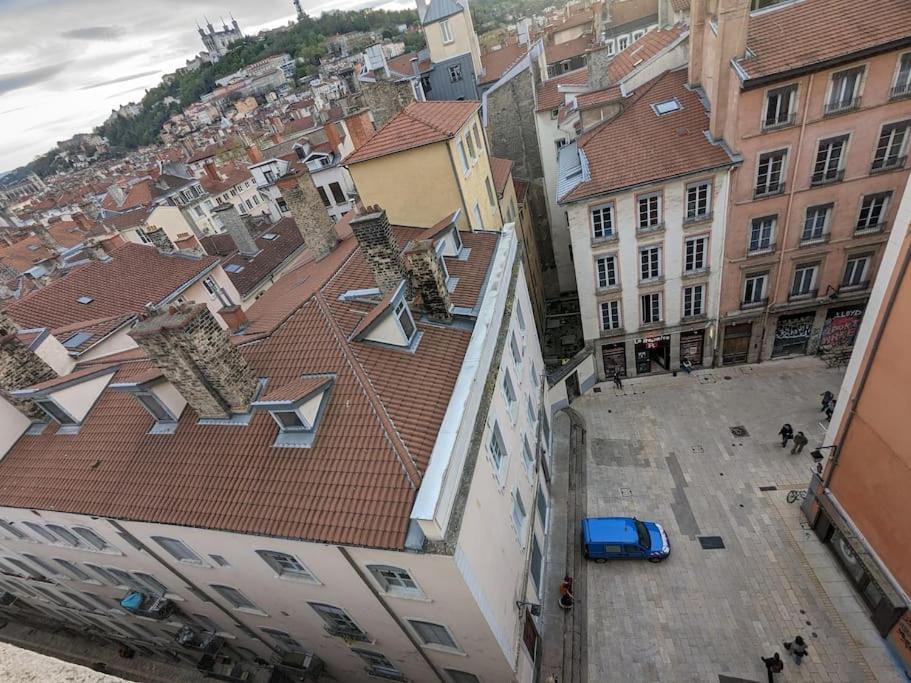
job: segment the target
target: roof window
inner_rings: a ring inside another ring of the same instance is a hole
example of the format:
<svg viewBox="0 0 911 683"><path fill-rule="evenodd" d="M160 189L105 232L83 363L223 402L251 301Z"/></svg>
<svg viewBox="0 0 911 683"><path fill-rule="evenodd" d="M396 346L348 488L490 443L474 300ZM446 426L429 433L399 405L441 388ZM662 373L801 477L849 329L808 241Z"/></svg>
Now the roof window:
<svg viewBox="0 0 911 683"><path fill-rule="evenodd" d="M676 98L671 99L653 104L652 106L657 115L661 116L667 114L678 111L683 108Z"/></svg>
<svg viewBox="0 0 911 683"><path fill-rule="evenodd" d="M236 264L229 264L223 268L225 271L231 273L239 273L243 271L246 267Z"/></svg>
<svg viewBox="0 0 911 683"><path fill-rule="evenodd" d="M81 296L77 298L77 302L81 304L89 304L93 302L94 298L90 296Z"/></svg>
<svg viewBox="0 0 911 683"><path fill-rule="evenodd" d="M149 376L136 378L134 381L111 384L111 390L132 394L144 409L156 420L149 434L172 434L175 430L186 403L178 390L160 374L152 371Z"/></svg>
<svg viewBox="0 0 911 683"><path fill-rule="evenodd" d="M92 333L81 331L73 334L63 342L63 346L68 349L73 349L79 347L87 341L92 338Z"/></svg>
<svg viewBox="0 0 911 683"><path fill-rule="evenodd" d="M319 374L317 375L303 375L267 393L260 399L251 404L254 409L268 410L280 429L273 446L283 448L311 448L316 438L316 432L325 412L335 379L335 374Z"/></svg>
<svg viewBox="0 0 911 683"><path fill-rule="evenodd" d="M262 235L262 239L268 240L269 241L273 241L277 239L278 239L278 235L277 235L273 233L266 233Z"/></svg>

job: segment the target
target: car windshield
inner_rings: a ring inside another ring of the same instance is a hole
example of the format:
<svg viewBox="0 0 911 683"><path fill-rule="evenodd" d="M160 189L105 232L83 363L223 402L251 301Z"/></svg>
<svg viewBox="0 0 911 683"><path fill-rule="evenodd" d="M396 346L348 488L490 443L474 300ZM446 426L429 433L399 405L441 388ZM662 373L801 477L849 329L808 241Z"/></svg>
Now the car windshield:
<svg viewBox="0 0 911 683"><path fill-rule="evenodd" d="M639 520L635 520L635 524L638 537L639 545L644 548L651 548L651 544L650 535L644 523Z"/></svg>

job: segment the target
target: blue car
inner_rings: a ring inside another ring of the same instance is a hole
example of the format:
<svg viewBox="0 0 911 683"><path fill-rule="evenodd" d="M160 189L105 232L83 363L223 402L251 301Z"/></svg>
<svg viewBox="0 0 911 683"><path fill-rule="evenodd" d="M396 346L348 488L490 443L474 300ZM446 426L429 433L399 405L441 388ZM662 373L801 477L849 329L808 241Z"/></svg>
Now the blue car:
<svg viewBox="0 0 911 683"><path fill-rule="evenodd" d="M585 558L605 563L608 559L646 559L652 562L661 562L670 555L670 544L666 533L660 525L654 522L642 521L632 517L603 517L601 518L587 518L582 521L582 541Z"/></svg>

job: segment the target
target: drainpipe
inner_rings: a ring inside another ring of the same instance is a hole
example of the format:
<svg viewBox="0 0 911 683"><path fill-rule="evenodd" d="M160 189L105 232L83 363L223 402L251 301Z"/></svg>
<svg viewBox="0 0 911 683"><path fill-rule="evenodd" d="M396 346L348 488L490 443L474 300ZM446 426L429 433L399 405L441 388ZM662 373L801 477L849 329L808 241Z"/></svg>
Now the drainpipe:
<svg viewBox="0 0 911 683"><path fill-rule="evenodd" d="M447 150L451 168L458 188L463 212L466 217L467 217L470 230L468 231L473 232L474 230L471 225L471 215L468 210L458 168L453 158L453 151L447 140Z"/></svg>

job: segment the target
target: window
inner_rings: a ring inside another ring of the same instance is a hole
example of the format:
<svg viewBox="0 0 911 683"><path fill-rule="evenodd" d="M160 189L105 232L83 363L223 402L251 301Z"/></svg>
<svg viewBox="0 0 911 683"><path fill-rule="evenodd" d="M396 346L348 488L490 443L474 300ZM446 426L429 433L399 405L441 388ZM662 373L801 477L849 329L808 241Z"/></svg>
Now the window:
<svg viewBox="0 0 911 683"><path fill-rule="evenodd" d="M523 458L524 464L528 472L534 472L535 458L527 439L527 436L523 436Z"/></svg>
<svg viewBox="0 0 911 683"><path fill-rule="evenodd" d="M78 423L64 411L53 401L49 399L35 399L35 403L46 413L53 419L62 425L74 425Z"/></svg>
<svg viewBox="0 0 911 683"><path fill-rule="evenodd" d="M496 206L496 198L491 180L489 176L485 180L485 184L489 201L491 206Z"/></svg>
<svg viewBox="0 0 911 683"><path fill-rule="evenodd" d="M117 585L137 591L142 592L147 592L147 587L129 573L120 569L111 567L106 567L107 571L117 580Z"/></svg>
<svg viewBox="0 0 911 683"><path fill-rule="evenodd" d="M300 430L305 429L305 425L295 411L291 410L274 410L270 412L279 424L282 430Z"/></svg>
<svg viewBox="0 0 911 683"><path fill-rule="evenodd" d="M660 228L661 222L661 198L658 193L642 196L638 198L638 226L640 230L648 230Z"/></svg>
<svg viewBox="0 0 911 683"><path fill-rule="evenodd" d="M889 201L891 197L891 192L887 192L864 196L862 202L857 224L856 231L871 231L880 229L885 222L885 217Z"/></svg>
<svg viewBox="0 0 911 683"><path fill-rule="evenodd" d="M911 122L904 121L883 126L878 141L872 166L872 170L885 170L904 166L907 150L908 130Z"/></svg>
<svg viewBox="0 0 911 683"><path fill-rule="evenodd" d="M106 569L102 567L87 563L84 565L101 578L103 582L112 585L120 585L120 581Z"/></svg>
<svg viewBox="0 0 911 683"><path fill-rule="evenodd" d="M615 42L612 38L606 41L606 54L610 56L615 54L616 50Z"/></svg>
<svg viewBox="0 0 911 683"><path fill-rule="evenodd" d="M787 125L794 123L796 110L795 101L797 86L794 84L784 87L772 89L767 92L765 110L763 120L763 128L770 128Z"/></svg>
<svg viewBox="0 0 911 683"><path fill-rule="evenodd" d="M153 576L149 574L141 572L134 572L133 575L138 580L154 593L163 596L169 592L168 587L163 584Z"/></svg>
<svg viewBox="0 0 911 683"><path fill-rule="evenodd" d="M602 330L617 330L621 328L620 301L610 301L600 303Z"/></svg>
<svg viewBox="0 0 911 683"><path fill-rule="evenodd" d="M617 38L617 47L619 51L625 50L629 45L629 35L624 35L626 36L621 36Z"/></svg>
<svg viewBox="0 0 911 683"><path fill-rule="evenodd" d="M616 264L616 256L612 255L596 258L597 287L601 288L613 287L618 284Z"/></svg>
<svg viewBox="0 0 911 683"><path fill-rule="evenodd" d="M53 524L48 524L46 528L63 540L64 543L72 547L80 547L83 545L75 535L67 529L61 526Z"/></svg>
<svg viewBox="0 0 911 683"><path fill-rule="evenodd" d="M711 181L701 181L687 186L687 212L686 216L687 220L693 221L703 219L709 216L711 212L711 204L712 186Z"/></svg>
<svg viewBox="0 0 911 683"><path fill-rule="evenodd" d="M332 182L329 184L329 188L336 203L339 204L344 204L347 200L346 196L338 182Z"/></svg>
<svg viewBox="0 0 911 683"><path fill-rule="evenodd" d="M541 573L543 566L543 558L540 546L537 538L537 534L532 534L532 547L530 565L530 575L536 590L540 596Z"/></svg>
<svg viewBox="0 0 911 683"><path fill-rule="evenodd" d="M902 97L911 94L911 52L902 55L899 60L898 69L892 91L892 98Z"/></svg>
<svg viewBox="0 0 911 683"><path fill-rule="evenodd" d="M88 611L94 611L94 606L86 599L78 595L65 591L61 591L61 595L72 603Z"/></svg>
<svg viewBox="0 0 911 683"><path fill-rule="evenodd" d="M842 164L848 136L844 135L819 141L818 148L811 181L814 184L829 182L841 179L843 175Z"/></svg>
<svg viewBox="0 0 911 683"><path fill-rule="evenodd" d="M29 560L43 571L46 575L55 576L59 576L61 573L47 562L31 554L22 553L22 556Z"/></svg>
<svg viewBox="0 0 911 683"><path fill-rule="evenodd" d="M278 643L282 650L293 652L306 652L306 649L297 642L290 634L280 630L264 627L260 627L260 630Z"/></svg>
<svg viewBox="0 0 911 683"><path fill-rule="evenodd" d="M368 666L369 672L380 677L389 678L396 680L402 680L402 674L392 663L389 659L382 654L376 652L352 648L353 652L362 658Z"/></svg>
<svg viewBox="0 0 911 683"><path fill-rule="evenodd" d="M394 313L401 327L403 333L410 342L415 332L415 325L409 309L404 301L399 301L394 308Z"/></svg>
<svg viewBox="0 0 911 683"><path fill-rule="evenodd" d="M642 281L653 280L659 278L661 274L661 246L654 246L640 249L640 278Z"/></svg>
<svg viewBox="0 0 911 683"><path fill-rule="evenodd" d="M510 342L511 351L514 361L518 367L521 362L521 353L516 337L515 332L512 332Z"/></svg>
<svg viewBox="0 0 911 683"><path fill-rule="evenodd" d="M454 39L449 21L445 20L440 23L440 27L442 36L442 40L444 44L452 43Z"/></svg>
<svg viewBox="0 0 911 683"><path fill-rule="evenodd" d="M791 294L793 296L798 296L809 295L813 293L818 267L815 263L808 265L800 265L795 268L794 277Z"/></svg>
<svg viewBox="0 0 911 683"><path fill-rule="evenodd" d="M502 469L502 465L506 459L507 453L498 424L494 423L488 447L495 469L499 473Z"/></svg>
<svg viewBox="0 0 911 683"><path fill-rule="evenodd" d="M53 543L59 543L60 539L40 525L30 522L24 522L23 525L30 529L33 533L47 541Z"/></svg>
<svg viewBox="0 0 911 683"><path fill-rule="evenodd" d="M534 425L537 420L537 415L531 396L526 396L526 405L530 428L533 432Z"/></svg>
<svg viewBox="0 0 911 683"><path fill-rule="evenodd" d="M513 498L512 521L518 537L521 543L524 534L524 526L527 515L525 507L517 487L513 493Z"/></svg>
<svg viewBox="0 0 911 683"><path fill-rule="evenodd" d="M407 570L396 567L381 565L368 565L368 569L386 593L405 595L422 595L421 591Z"/></svg>
<svg viewBox="0 0 911 683"><path fill-rule="evenodd" d="M191 616L196 623L201 627L204 632L211 633L216 633L221 631L220 626L208 616L196 613L193 613Z"/></svg>
<svg viewBox="0 0 911 683"><path fill-rule="evenodd" d="M449 65L449 78L451 83L455 83L459 82L463 80L462 69L462 65L460 64Z"/></svg>
<svg viewBox="0 0 911 683"><path fill-rule="evenodd" d="M613 204L607 204L591 208L592 235L596 239L605 239L614 236L613 217Z"/></svg>
<svg viewBox="0 0 911 683"><path fill-rule="evenodd" d="M842 282L842 287L858 287L865 286L869 283L868 273L871 257L868 253L863 255L850 257L846 262L845 270Z"/></svg>
<svg viewBox="0 0 911 683"><path fill-rule="evenodd" d="M40 580L44 580L46 578L40 572L21 561L15 558L6 558L8 562L17 568L22 571L23 575Z"/></svg>
<svg viewBox="0 0 911 683"><path fill-rule="evenodd" d="M538 494L536 501L537 507L537 513L540 520L542 529L546 529L546 524L548 516L548 506L547 497L544 488L543 482L540 482Z"/></svg>
<svg viewBox="0 0 911 683"><path fill-rule="evenodd" d="M329 605L317 603L309 603L310 605L325 622L330 633L337 635L341 635L363 637L366 635L348 615L343 609Z"/></svg>
<svg viewBox="0 0 911 683"><path fill-rule="evenodd" d="M235 588L223 585L210 584L211 588L221 595L225 600L231 604L234 609L243 609L260 611L256 604Z"/></svg>
<svg viewBox="0 0 911 683"><path fill-rule="evenodd" d="M777 220L777 216L766 216L752 219L748 249L748 253L753 253L765 251L772 249L775 245L772 241Z"/></svg>
<svg viewBox="0 0 911 683"><path fill-rule="evenodd" d="M641 298L642 320L642 324L647 324L656 323L661 321L661 297L660 293L645 294Z"/></svg>
<svg viewBox="0 0 911 683"><path fill-rule="evenodd" d="M706 269L706 250L708 239L705 235L686 239L685 244L685 258L684 269L687 273Z"/></svg>
<svg viewBox="0 0 911 683"><path fill-rule="evenodd" d="M779 150L759 155L755 191L756 196L768 195L783 192L784 188L783 178L784 166L787 154L787 150Z"/></svg>
<svg viewBox="0 0 911 683"><path fill-rule="evenodd" d="M178 540L164 537L152 536L152 540L154 541L175 558L179 561L192 564L203 564L202 559L185 544Z"/></svg>
<svg viewBox="0 0 911 683"><path fill-rule="evenodd" d="M202 283L204 287L210 296L213 297L217 296L219 289L218 285L215 282L211 277L207 277L203 279Z"/></svg>
<svg viewBox="0 0 911 683"><path fill-rule="evenodd" d="M701 285L686 286L683 291L683 317L701 316L704 312L705 286Z"/></svg>
<svg viewBox="0 0 911 683"><path fill-rule="evenodd" d="M862 66L834 73L831 78L829 93L825 107L825 114L832 114L853 109L859 105L859 93L864 70Z"/></svg>
<svg viewBox="0 0 911 683"><path fill-rule="evenodd" d="M301 563L292 555L275 551L265 550L257 550L256 552L264 562L266 562L280 577L291 577L303 579L312 582L317 582L317 580L310 570Z"/></svg>
<svg viewBox="0 0 911 683"><path fill-rule="evenodd" d="M176 422L175 418L158 399L153 393L142 393L138 392L133 395L145 409L154 417L157 422Z"/></svg>
<svg viewBox="0 0 911 683"><path fill-rule="evenodd" d="M745 278L743 304L758 304L764 302L766 283L768 275L767 273L756 274L750 275Z"/></svg>
<svg viewBox="0 0 911 683"><path fill-rule="evenodd" d="M479 153L483 148L482 142L477 123L474 123L472 127L475 142Z"/></svg>
<svg viewBox="0 0 911 683"><path fill-rule="evenodd" d="M470 168L463 140L460 139L457 143L463 172L467 174Z"/></svg>
<svg viewBox="0 0 911 683"><path fill-rule="evenodd" d="M410 624L424 645L436 645L453 649L459 649L449 631L445 626L429 622L417 620L408 620Z"/></svg>
<svg viewBox="0 0 911 683"><path fill-rule="evenodd" d="M54 561L64 569L69 574L75 578L82 581L92 581L91 577L76 564L73 562L63 559L55 558Z"/></svg>
<svg viewBox="0 0 911 683"><path fill-rule="evenodd" d="M477 161L477 154L474 143L471 136L470 132L466 132L464 137L470 157L473 161Z"/></svg>
<svg viewBox="0 0 911 683"><path fill-rule="evenodd" d="M316 188L324 206L327 207L331 206L331 203L327 194L324 187L320 186Z"/></svg>
<svg viewBox="0 0 911 683"><path fill-rule="evenodd" d="M812 206L807 208L804 226L801 236L801 242L807 242L817 241L823 239L827 233L827 228L833 205L829 204L826 205Z"/></svg>
<svg viewBox="0 0 911 683"><path fill-rule="evenodd" d="M29 537L24 533L18 529L14 527L13 523L5 520L0 520L0 528L5 532L15 538L20 539L27 540Z"/></svg>
<svg viewBox="0 0 911 683"><path fill-rule="evenodd" d="M524 333L526 329L525 317L522 308L521 303L517 301L516 304L516 313L518 325L520 330Z"/></svg>
<svg viewBox="0 0 911 683"><path fill-rule="evenodd" d="M515 390L508 370L504 370L504 376L502 386L503 394L507 404L507 409L513 422L515 422L516 416L516 408L517 402Z"/></svg>

